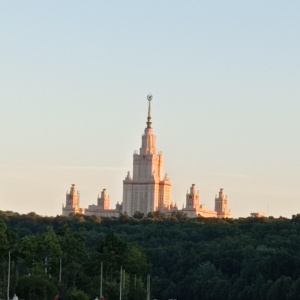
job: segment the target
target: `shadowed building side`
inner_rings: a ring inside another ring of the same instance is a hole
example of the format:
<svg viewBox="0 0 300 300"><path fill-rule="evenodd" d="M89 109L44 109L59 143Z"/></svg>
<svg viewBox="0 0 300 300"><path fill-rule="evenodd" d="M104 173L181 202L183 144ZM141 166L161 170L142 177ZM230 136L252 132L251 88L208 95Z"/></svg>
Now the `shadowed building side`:
<svg viewBox="0 0 300 300"><path fill-rule="evenodd" d="M215 200L215 211L216 211L219 218L230 218L229 201L227 197L228 196L224 194L224 192L223 188L221 188L218 195L216 195Z"/></svg>

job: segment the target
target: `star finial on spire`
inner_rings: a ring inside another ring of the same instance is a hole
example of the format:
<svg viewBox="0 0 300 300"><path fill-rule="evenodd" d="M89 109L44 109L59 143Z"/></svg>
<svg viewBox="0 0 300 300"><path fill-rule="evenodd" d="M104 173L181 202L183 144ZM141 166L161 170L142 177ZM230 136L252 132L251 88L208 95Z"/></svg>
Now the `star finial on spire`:
<svg viewBox="0 0 300 300"><path fill-rule="evenodd" d="M148 111L147 124L147 128L151 128L151 122L152 124L151 119L151 102L153 98L153 97L150 93L147 97L147 99L149 102Z"/></svg>

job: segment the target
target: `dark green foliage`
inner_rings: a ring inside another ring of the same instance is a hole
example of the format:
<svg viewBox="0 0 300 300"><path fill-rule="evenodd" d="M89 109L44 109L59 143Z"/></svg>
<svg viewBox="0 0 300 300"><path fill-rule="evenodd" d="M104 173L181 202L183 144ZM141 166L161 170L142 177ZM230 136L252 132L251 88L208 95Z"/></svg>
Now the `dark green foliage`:
<svg viewBox="0 0 300 300"><path fill-rule="evenodd" d="M7 254L10 249L12 260L11 295L15 292L21 297L27 299L53 299L58 290L63 295L63 299L95 299L99 294L101 261L103 264L103 291L108 300L119 299L120 268L125 270L125 286L122 299L138 300L146 298L146 275L151 273L151 297L158 299L222 299L226 300L247 299L300 299L300 218L297 214L291 219L280 218L256 219L250 218L233 220L207 219L200 218L188 219L183 214L175 214L170 217L157 212L145 216L137 212L132 219L125 214L118 218L109 219L76 215L68 218L60 216L54 217L41 217L33 213L22 215L10 212L0 214L0 254L1 258L0 289L0 298L5 298L7 278ZM62 262L62 283L58 283L60 258Z"/></svg>
<svg viewBox="0 0 300 300"><path fill-rule="evenodd" d="M88 300L90 299L88 295L82 291L74 289L68 292L63 296L63 300L65 299L68 300Z"/></svg>
<svg viewBox="0 0 300 300"><path fill-rule="evenodd" d="M41 276L33 275L29 275L31 276L23 276L20 278L16 287L16 292L19 296L19 297L23 299L38 300L45 300L54 298L55 294L57 294L57 288L53 281L48 278Z"/></svg>
<svg viewBox="0 0 300 300"><path fill-rule="evenodd" d="M136 246L129 244L114 233L114 231L110 231L97 245L92 257L90 269L96 278L100 273L99 267L103 262L103 269L105 276L107 295L109 299L118 299L119 291L119 282L121 267L125 275L125 286L129 286L129 289L124 290L122 299L134 299L135 290L140 288L141 285L137 285L138 282L141 282L141 278L147 274L148 266L145 254Z"/></svg>

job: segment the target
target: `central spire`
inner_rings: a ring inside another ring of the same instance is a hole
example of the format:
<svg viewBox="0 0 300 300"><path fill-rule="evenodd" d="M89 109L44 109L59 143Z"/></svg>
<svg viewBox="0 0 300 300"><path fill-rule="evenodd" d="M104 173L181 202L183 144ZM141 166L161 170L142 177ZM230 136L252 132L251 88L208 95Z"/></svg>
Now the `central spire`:
<svg viewBox="0 0 300 300"><path fill-rule="evenodd" d="M148 108L148 112L147 123L146 121L147 125L147 128L151 128L151 123L152 125L151 118L151 102L153 97L150 93L147 97L148 101L149 101Z"/></svg>
<svg viewBox="0 0 300 300"><path fill-rule="evenodd" d="M147 126L144 131L144 133L142 137L142 146L140 149L140 154L144 155L147 154L155 154L157 153L156 146L156 140L154 132L152 127L151 126L152 122L151 121L151 102L153 98L153 97L150 93L147 97L148 103L148 112L147 123L146 121Z"/></svg>

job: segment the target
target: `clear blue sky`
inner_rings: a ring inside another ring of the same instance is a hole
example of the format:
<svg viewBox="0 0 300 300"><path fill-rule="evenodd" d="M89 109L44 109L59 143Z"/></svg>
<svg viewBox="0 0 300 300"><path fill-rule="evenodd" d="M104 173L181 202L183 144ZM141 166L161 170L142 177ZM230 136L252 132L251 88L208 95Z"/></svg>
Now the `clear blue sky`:
<svg viewBox="0 0 300 300"><path fill-rule="evenodd" d="M201 202L210 209L214 209L214 195L223 187L230 200L230 206L233 217L248 216L250 212L261 211L268 215L289 217L300 212L300 141L299 102L300 90L300 1L155 1L0 1L0 210L11 210L26 213L32 211L42 215L60 215L66 191L74 182L81 193L81 207L95 204L99 191L107 187L112 206L122 201L122 182L128 170L132 171L132 153L140 147L147 111L147 93L153 93L153 126L157 136L157 146L165 155L165 170L173 182L173 200L180 208L185 201L185 192L194 182L200 192Z"/></svg>

